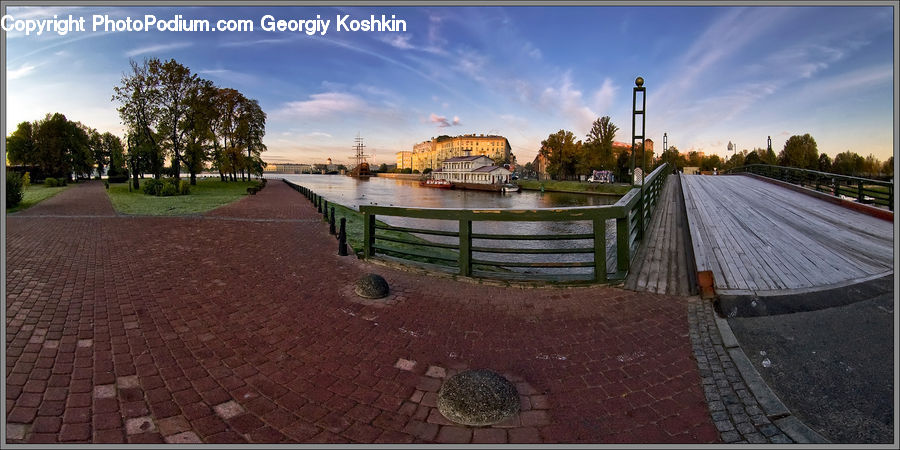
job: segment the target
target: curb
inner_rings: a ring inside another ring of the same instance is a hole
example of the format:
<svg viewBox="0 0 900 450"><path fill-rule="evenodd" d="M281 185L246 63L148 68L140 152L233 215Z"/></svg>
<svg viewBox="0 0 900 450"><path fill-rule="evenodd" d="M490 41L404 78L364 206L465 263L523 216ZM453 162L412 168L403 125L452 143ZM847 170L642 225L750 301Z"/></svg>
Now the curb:
<svg viewBox="0 0 900 450"><path fill-rule="evenodd" d="M766 383L740 346L727 320L714 313L714 319L722 339L723 344L748 387L767 416L783 433L799 444L830 444L831 442L820 434L806 425L790 411Z"/></svg>

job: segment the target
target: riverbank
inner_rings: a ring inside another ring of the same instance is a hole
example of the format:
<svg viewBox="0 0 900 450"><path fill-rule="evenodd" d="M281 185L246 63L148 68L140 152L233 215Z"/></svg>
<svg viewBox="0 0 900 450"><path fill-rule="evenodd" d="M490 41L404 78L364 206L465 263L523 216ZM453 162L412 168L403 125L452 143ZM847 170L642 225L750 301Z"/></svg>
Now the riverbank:
<svg viewBox="0 0 900 450"><path fill-rule="evenodd" d="M422 180L425 176L421 174L411 174L389 173L382 173L380 172L375 174L377 177L382 178L400 179L407 180Z"/></svg>
<svg viewBox="0 0 900 450"><path fill-rule="evenodd" d="M627 193L633 187L627 184L616 183L614 184L592 183L572 181L558 181L548 180L544 181L534 180L519 180L517 183L521 189L540 191L542 185L545 192L582 193L588 194L609 195L621 196Z"/></svg>

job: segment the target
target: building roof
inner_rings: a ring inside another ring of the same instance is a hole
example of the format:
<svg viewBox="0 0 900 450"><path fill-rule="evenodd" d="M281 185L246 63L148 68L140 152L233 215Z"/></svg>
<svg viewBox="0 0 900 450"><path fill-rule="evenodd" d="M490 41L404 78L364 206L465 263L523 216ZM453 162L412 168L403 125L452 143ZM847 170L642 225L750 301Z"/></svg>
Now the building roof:
<svg viewBox="0 0 900 450"><path fill-rule="evenodd" d="M471 172L491 172L495 170L501 169L505 169L503 167L497 166L483 166L472 170Z"/></svg>
<svg viewBox="0 0 900 450"><path fill-rule="evenodd" d="M480 158L486 158L490 159L489 157L482 155L475 155L471 156L464 156L454 157L444 160L444 162L453 162L468 161L472 161L476 160Z"/></svg>

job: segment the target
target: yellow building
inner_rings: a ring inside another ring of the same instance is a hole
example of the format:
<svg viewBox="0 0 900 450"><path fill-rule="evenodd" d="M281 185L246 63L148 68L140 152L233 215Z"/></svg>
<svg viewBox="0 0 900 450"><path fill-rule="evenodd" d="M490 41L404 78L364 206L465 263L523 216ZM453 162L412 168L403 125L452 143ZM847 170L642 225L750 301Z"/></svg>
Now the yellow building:
<svg viewBox="0 0 900 450"><path fill-rule="evenodd" d="M397 153L397 157L396 161L398 169L412 168L413 164L412 165L413 157L413 152L409 151L402 151Z"/></svg>
<svg viewBox="0 0 900 450"><path fill-rule="evenodd" d="M513 161L510 144L506 138L502 136L480 134L480 135L471 134L452 137L448 136L443 136L419 143L414 145L410 160L412 169L421 172L428 168L434 169L440 167L442 161L455 157L484 155L496 161ZM409 152L398 152L398 168L402 153L411 153Z"/></svg>

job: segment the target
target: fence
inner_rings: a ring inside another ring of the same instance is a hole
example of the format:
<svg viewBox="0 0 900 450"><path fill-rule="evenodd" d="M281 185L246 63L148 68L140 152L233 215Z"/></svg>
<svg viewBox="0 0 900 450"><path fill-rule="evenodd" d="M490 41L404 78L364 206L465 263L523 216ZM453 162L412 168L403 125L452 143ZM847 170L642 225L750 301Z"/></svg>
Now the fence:
<svg viewBox="0 0 900 450"><path fill-rule="evenodd" d="M750 173L794 184L821 192L825 192L837 196L844 196L851 197L862 203L886 206L893 212L893 183L882 181L836 174L796 168L759 164L753 164L732 169L728 173Z"/></svg>
<svg viewBox="0 0 900 450"><path fill-rule="evenodd" d="M359 207L363 216L364 258L386 257L441 270L452 270L465 277L502 278L551 278L558 281L587 281L602 282L625 279L636 248L644 234L669 171L667 164L663 164L646 177L642 186L634 188L613 205L590 207L548 208L521 210L482 209L417 208L364 205ZM473 223L482 221L514 223L519 222L588 222L591 230L585 233L508 234L473 232ZM432 219L457 222L456 230L402 227L388 225L375 219L380 216L391 216L412 219ZM551 276L535 273L521 274L509 269L561 269L592 268L590 277L575 273L555 273ZM582 246L562 248L533 248L524 243L536 241L550 243L556 241L580 241ZM499 254L529 255L538 260L524 261L502 261L486 258ZM560 261L560 255L589 254L590 261ZM613 221L615 230L614 236L607 236L607 221ZM444 242L415 238L421 235L440 237ZM607 257L608 245L615 248L615 261ZM508 246L498 246L498 242L505 242ZM583 244L590 240L592 245Z"/></svg>

